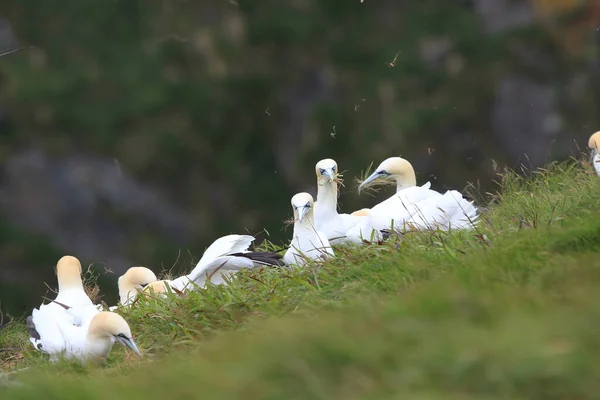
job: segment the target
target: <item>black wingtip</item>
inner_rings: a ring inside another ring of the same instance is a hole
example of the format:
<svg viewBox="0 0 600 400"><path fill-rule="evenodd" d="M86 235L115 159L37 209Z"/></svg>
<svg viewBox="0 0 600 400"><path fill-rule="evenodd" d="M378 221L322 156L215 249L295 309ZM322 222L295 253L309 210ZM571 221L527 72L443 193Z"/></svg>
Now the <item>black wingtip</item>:
<svg viewBox="0 0 600 400"><path fill-rule="evenodd" d="M232 256L244 257L261 264L272 266L286 266L282 259L283 257L279 253L271 252L249 252L247 253L241 253L229 254Z"/></svg>

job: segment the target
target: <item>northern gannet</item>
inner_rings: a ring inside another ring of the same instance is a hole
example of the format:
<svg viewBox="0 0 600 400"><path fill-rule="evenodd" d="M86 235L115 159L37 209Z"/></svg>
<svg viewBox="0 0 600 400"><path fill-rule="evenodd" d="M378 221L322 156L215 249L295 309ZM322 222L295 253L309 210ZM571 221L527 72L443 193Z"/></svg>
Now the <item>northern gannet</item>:
<svg viewBox="0 0 600 400"><path fill-rule="evenodd" d="M135 298L138 292L142 291L147 285L158 280L153 271L148 268L139 266L135 266L128 269L125 274L118 278L118 287L121 305L129 305Z"/></svg>
<svg viewBox="0 0 600 400"><path fill-rule="evenodd" d="M252 236L232 234L219 238L208 247L194 269L188 274L172 280L164 280L149 282L148 286L152 287L154 291L162 292L159 288L164 287L165 284L177 291L184 291L197 286L201 287L205 286L208 279L214 284L223 284L240 270L263 266L281 266L285 264L281 261L282 255L272 252L260 252L248 251L249 246L256 239Z"/></svg>
<svg viewBox="0 0 600 400"><path fill-rule="evenodd" d="M317 200L314 204L314 221L316 230L324 233L329 240L331 244L342 243L346 241L346 234L350 229L361 221L363 217L346 214L339 214L337 210L338 185L337 181L338 177L338 167L336 162L332 159L323 159L316 164L315 169L317 177Z"/></svg>
<svg viewBox="0 0 600 400"><path fill-rule="evenodd" d="M589 137L588 146L591 150L590 160L598 176L600 176L600 130Z"/></svg>
<svg viewBox="0 0 600 400"><path fill-rule="evenodd" d="M67 305L70 309L67 315L69 315L73 324L80 326L84 323L84 319L89 317L101 310L101 306L94 304L85 292L82 277L82 269L80 261L73 256L65 255L57 262L56 269L56 273L58 284L58 293L53 302L41 305L40 310L47 310L48 312L65 313L64 307L58 304Z"/></svg>
<svg viewBox="0 0 600 400"><path fill-rule="evenodd" d="M34 309L31 317L28 318L28 326L30 334L30 340L39 351L49 354L52 362L62 358L83 360L107 357L115 341L120 343L132 349L136 354L141 355L133 339L129 325L120 315L107 311L98 312L86 323L81 326L73 325L65 313L52 313Z"/></svg>
<svg viewBox="0 0 600 400"><path fill-rule="evenodd" d="M432 183L428 182L422 186L416 186L416 176L411 163L400 157L392 157L383 161L371 175L363 181L359 187L359 191L377 181L393 181L396 185L396 194L376 205L369 210L364 209L359 212L375 215L391 217L396 221L395 227L410 224L413 228L420 229L427 227L434 227L438 229L452 228L457 229L472 227L473 223L477 218L477 210L473 203L465 200L459 192L452 190L442 194L429 188Z"/></svg>
<svg viewBox="0 0 600 400"><path fill-rule="evenodd" d="M284 255L283 260L287 265L305 265L308 259L324 259L335 256L326 235L315 228L313 211L314 201L310 194L304 192L296 194L292 197L291 202L294 214L294 222L293 237L289 248Z"/></svg>

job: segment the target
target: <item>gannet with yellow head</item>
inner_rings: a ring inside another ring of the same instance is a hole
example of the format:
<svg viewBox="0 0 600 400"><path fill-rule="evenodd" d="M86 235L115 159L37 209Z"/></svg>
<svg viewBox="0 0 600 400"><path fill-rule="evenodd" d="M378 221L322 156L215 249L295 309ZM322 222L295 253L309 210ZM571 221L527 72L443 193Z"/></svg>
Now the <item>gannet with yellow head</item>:
<svg viewBox="0 0 600 400"><path fill-rule="evenodd" d="M148 268L139 266L135 266L128 269L118 280L118 286L121 305L128 305L133 301L138 293L151 283L158 280L153 271Z"/></svg>
<svg viewBox="0 0 600 400"><path fill-rule="evenodd" d="M588 147L591 149L590 160L598 176L600 176L600 130L591 135L588 142Z"/></svg>
<svg viewBox="0 0 600 400"><path fill-rule="evenodd" d="M432 183L428 182L422 186L416 186L416 175L412 163L400 157L390 157L382 162L371 175L364 180L359 187L359 191L377 182L386 182L393 181L396 185L396 194L368 210L371 215L385 216L393 218L395 222L395 226L401 229L405 229L407 225L417 229L433 228L440 229L457 229L472 228L474 223L477 219L477 210L473 203L467 200L457 191L447 191L444 195L430 188Z"/></svg>
<svg viewBox="0 0 600 400"><path fill-rule="evenodd" d="M392 218L400 225L403 225L406 220L416 211L416 204L421 201L430 197L441 196L441 194L430 189L431 183L428 182L422 186L416 186L416 175L411 163L400 157L390 157L382 162L371 175L364 180L359 186L359 192L367 187L379 184L386 184L392 182L396 184L396 194L367 210L370 215L385 216Z"/></svg>
<svg viewBox="0 0 600 400"><path fill-rule="evenodd" d="M329 240L331 244L342 243L347 241L346 236L347 231L361 221L363 217L357 216L352 216L348 214L339 214L337 210L338 186L338 167L336 162L332 159L323 159L316 164L315 168L317 179L317 200L314 204L314 220L316 230L324 233Z"/></svg>
<svg viewBox="0 0 600 400"><path fill-rule="evenodd" d="M214 284L224 284L240 270L264 266L280 266L284 265L281 254L270 252L264 252L248 251L249 246L255 240L254 236L233 234L219 238L208 247L194 269L188 274L172 280L165 280L157 281L156 276L150 273L149 269L141 270L136 270L134 276L138 278L134 291L128 290L129 305L139 290L152 286L154 291L165 292L157 289L167 285L177 291L182 291L205 286L208 280Z"/></svg>
<svg viewBox="0 0 600 400"><path fill-rule="evenodd" d="M100 311L102 307L93 303L84 290L82 275L82 267L80 261L75 257L67 255L61 258L57 263L55 270L58 284L58 293L53 302L46 304L42 304L39 309L45 312L60 314L66 314L73 324L80 326L88 319Z"/></svg>
<svg viewBox="0 0 600 400"><path fill-rule="evenodd" d="M297 265L304 266L309 259L316 260L320 260L335 256L328 239L326 235L315 228L314 215L314 201L312 196L308 193L302 192L293 196L291 200L294 216L294 222L293 237L290 246L283 257L283 261L289 265Z"/></svg>
<svg viewBox="0 0 600 400"><path fill-rule="evenodd" d="M114 342L118 342L134 351L137 355L141 355L133 338L129 325L120 315L107 311L100 312L95 315L84 326L75 326L59 315L53 315L34 309L32 316L32 323L29 327L30 337L36 341L36 349L51 356L50 360L55 361L61 358L76 359L82 361L105 358L111 351Z"/></svg>

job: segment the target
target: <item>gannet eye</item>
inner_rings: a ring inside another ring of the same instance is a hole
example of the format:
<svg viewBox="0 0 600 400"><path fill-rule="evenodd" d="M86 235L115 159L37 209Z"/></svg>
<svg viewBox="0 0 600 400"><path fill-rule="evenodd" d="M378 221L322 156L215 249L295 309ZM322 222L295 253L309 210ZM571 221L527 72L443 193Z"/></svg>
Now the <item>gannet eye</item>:
<svg viewBox="0 0 600 400"><path fill-rule="evenodd" d="M379 170L378 174L384 176L385 176L390 174L384 170L380 171Z"/></svg>
<svg viewBox="0 0 600 400"><path fill-rule="evenodd" d="M319 168L319 171L321 175L325 175L326 170L322 168Z"/></svg>
<svg viewBox="0 0 600 400"><path fill-rule="evenodd" d="M336 166L333 166L332 169L334 173L336 170Z"/></svg>
<svg viewBox="0 0 600 400"><path fill-rule="evenodd" d="M143 288L144 288L149 285L147 284L149 283L143 283L139 285Z"/></svg>
<svg viewBox="0 0 600 400"><path fill-rule="evenodd" d="M304 208L310 208L310 204L308 201L304 206Z"/></svg>

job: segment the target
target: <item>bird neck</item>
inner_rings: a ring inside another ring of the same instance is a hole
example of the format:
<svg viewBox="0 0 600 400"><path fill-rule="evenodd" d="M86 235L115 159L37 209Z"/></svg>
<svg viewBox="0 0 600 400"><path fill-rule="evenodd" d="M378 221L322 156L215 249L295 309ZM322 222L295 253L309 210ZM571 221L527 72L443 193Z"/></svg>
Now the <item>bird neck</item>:
<svg viewBox="0 0 600 400"><path fill-rule="evenodd" d="M313 232L315 231L314 222L314 218L312 214L308 215L306 215L302 221L303 222L295 222L294 227L294 236L297 236L298 233L303 232Z"/></svg>
<svg viewBox="0 0 600 400"><path fill-rule="evenodd" d="M129 304L135 298L137 294L137 290L131 285L125 285L119 289L119 295L121 304L124 305Z"/></svg>
<svg viewBox="0 0 600 400"><path fill-rule="evenodd" d="M319 209L326 212L330 212L331 210L336 211L337 207L337 194L338 196L337 183L330 181L323 185L318 185L317 196L317 203Z"/></svg>
<svg viewBox="0 0 600 400"><path fill-rule="evenodd" d="M66 290L73 289L79 289L79 288L83 290L83 282L80 275L72 274L65 274L58 277L58 286L59 292Z"/></svg>
<svg viewBox="0 0 600 400"><path fill-rule="evenodd" d="M397 192L407 188L416 186L416 177L414 173L413 173L408 176L402 176L396 175L394 176L396 183L397 188Z"/></svg>
<svg viewBox="0 0 600 400"><path fill-rule="evenodd" d="M110 351L114 343L114 339L108 335L88 330L87 336L88 348L88 354L97 357L106 357Z"/></svg>

